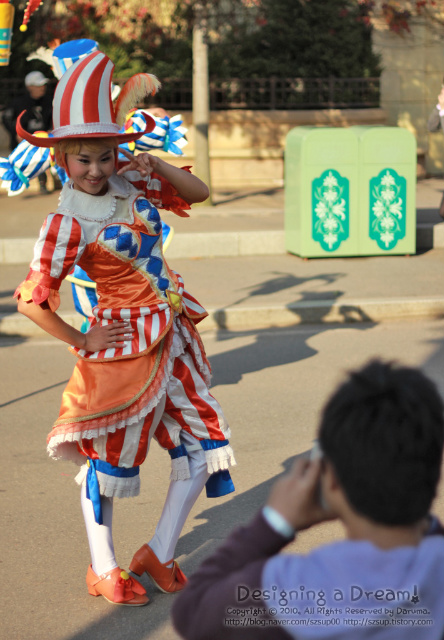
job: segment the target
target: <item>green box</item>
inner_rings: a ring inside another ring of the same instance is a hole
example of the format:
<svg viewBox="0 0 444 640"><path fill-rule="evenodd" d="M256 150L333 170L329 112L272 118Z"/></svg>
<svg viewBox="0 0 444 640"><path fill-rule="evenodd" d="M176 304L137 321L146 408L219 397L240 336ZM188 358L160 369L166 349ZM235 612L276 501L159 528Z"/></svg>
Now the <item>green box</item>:
<svg viewBox="0 0 444 640"><path fill-rule="evenodd" d="M310 127L296 127L287 134L285 156L285 235L286 251L305 257L321 257L358 255L357 188L352 186L358 184L358 140L356 134L349 129Z"/></svg>
<svg viewBox="0 0 444 640"><path fill-rule="evenodd" d="M414 253L416 248L416 144L414 136L407 130L395 127L363 126L344 128L299 127L290 131L287 137L285 155L285 243L287 251L305 257L325 257Z"/></svg>
<svg viewBox="0 0 444 640"><path fill-rule="evenodd" d="M416 168L417 160L415 136L406 129L398 127L370 126L350 127L357 135L359 142L359 231L359 255L415 254L416 250Z"/></svg>

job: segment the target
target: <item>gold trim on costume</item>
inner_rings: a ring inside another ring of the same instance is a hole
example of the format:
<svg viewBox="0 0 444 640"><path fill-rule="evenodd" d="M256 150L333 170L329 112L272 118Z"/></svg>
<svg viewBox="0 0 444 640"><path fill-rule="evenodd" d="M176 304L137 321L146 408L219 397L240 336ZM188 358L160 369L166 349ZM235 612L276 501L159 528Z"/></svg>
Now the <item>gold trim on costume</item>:
<svg viewBox="0 0 444 640"><path fill-rule="evenodd" d="M175 311L180 314L182 311L182 296L178 293L169 289L166 292L168 300L169 303L171 308Z"/></svg>

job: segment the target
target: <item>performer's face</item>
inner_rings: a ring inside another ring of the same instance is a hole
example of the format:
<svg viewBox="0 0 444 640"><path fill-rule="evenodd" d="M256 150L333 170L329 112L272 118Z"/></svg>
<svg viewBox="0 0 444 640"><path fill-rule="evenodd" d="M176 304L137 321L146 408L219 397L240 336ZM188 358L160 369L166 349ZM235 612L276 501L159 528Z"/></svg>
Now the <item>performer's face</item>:
<svg viewBox="0 0 444 640"><path fill-rule="evenodd" d="M66 161L69 175L73 181L75 189L82 191L91 195L103 195L107 192L108 186L108 180L115 168L115 155L113 150L106 147L97 151L91 151L86 146L82 146L77 154L66 154Z"/></svg>

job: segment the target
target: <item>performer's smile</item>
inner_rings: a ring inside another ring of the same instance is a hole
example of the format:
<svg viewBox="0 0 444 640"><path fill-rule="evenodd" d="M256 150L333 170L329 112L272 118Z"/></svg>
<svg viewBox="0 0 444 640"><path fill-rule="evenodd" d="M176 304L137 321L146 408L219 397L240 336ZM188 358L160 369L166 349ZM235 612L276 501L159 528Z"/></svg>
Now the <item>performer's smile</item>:
<svg viewBox="0 0 444 640"><path fill-rule="evenodd" d="M114 151L107 149L104 151L95 152L91 151L86 147L82 146L78 154L74 155L68 154L67 159L68 171L76 189L92 195L104 195L108 188L108 180L115 168Z"/></svg>

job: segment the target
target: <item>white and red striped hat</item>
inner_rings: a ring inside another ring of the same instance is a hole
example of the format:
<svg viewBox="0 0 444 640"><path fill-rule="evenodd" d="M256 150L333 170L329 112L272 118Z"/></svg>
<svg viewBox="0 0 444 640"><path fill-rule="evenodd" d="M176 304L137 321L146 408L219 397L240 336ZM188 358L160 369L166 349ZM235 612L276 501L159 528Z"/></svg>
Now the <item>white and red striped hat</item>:
<svg viewBox="0 0 444 640"><path fill-rule="evenodd" d="M20 120L24 112L18 117L16 127L18 135L35 146L51 147L57 142L72 138L88 138L117 137L120 143L133 141L155 129L155 121L150 116L146 115L147 127L144 132L119 133L120 127L116 121L116 116L111 97L111 81L114 65L110 59L102 52L96 51L79 60L68 69L58 83L55 91L53 103L53 131L49 133L49 137L29 134L21 125Z"/></svg>

